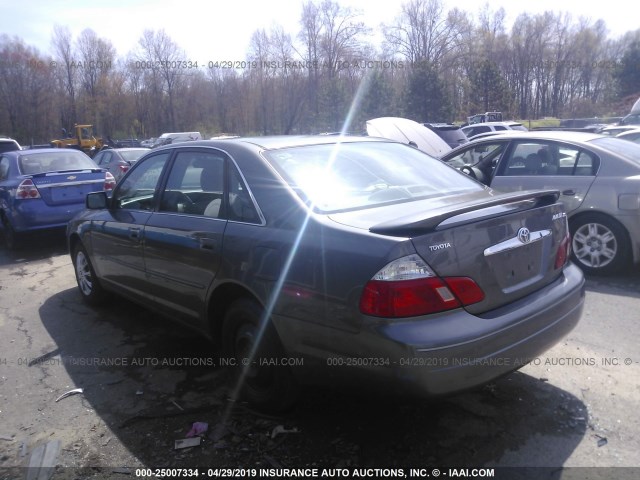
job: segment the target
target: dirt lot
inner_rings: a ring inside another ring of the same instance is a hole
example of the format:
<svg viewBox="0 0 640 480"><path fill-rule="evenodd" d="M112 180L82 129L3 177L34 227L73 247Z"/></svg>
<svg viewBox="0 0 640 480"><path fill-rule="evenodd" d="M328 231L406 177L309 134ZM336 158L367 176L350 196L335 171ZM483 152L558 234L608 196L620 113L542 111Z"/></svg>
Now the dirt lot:
<svg viewBox="0 0 640 480"><path fill-rule="evenodd" d="M549 467L536 469L495 470L496 478L640 478L640 273L608 279L589 279L586 308L582 321L566 340L520 371L482 389L437 402L331 390L306 390L294 411L282 416L268 416L228 402L228 370L214 365L219 357L208 342L122 299L114 298L109 307L94 309L83 304L77 292L70 259L60 238L52 237L27 246L15 253L0 249L0 479L24 478L35 473L23 468L46 446L54 479L125 479L143 476L136 469L201 468L199 476L250 476L261 469L305 469L308 477L327 469L325 477L361 474L367 478L387 478L397 476L435 478L434 468L444 477L487 473L451 469L513 467ZM209 423L200 446L175 450L175 440L184 438L195 422ZM64 392L81 387L83 391L56 401Z"/></svg>

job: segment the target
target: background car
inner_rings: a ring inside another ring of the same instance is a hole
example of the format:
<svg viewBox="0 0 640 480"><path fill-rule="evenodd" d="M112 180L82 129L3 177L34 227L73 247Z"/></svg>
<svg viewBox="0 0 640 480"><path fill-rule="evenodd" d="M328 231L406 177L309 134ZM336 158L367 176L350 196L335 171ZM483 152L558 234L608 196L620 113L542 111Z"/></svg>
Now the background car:
<svg viewBox="0 0 640 480"><path fill-rule="evenodd" d="M93 158L97 165L108 170L114 177L117 182L123 175L139 158L150 150L149 148L105 148L98 152Z"/></svg>
<svg viewBox="0 0 640 480"><path fill-rule="evenodd" d="M408 144L432 156L439 157L452 149L445 140L440 137L437 133L421 124L412 120L400 117L380 117L366 121L366 131L369 136L390 139L401 143Z"/></svg>
<svg viewBox="0 0 640 480"><path fill-rule="evenodd" d="M0 153L11 151L21 150L21 147L17 141L13 139L6 137L0 137Z"/></svg>
<svg viewBox="0 0 640 480"><path fill-rule="evenodd" d="M157 139L157 137L151 137L151 138L143 140L140 142L140 146L142 147L151 148L154 143Z"/></svg>
<svg viewBox="0 0 640 480"><path fill-rule="evenodd" d="M460 126L449 123L423 123L423 125L436 133L452 148L454 148L468 142L468 139L462 130Z"/></svg>
<svg viewBox="0 0 640 480"><path fill-rule="evenodd" d="M623 117L623 119L618 123L621 125L640 125L640 112L635 112Z"/></svg>
<svg viewBox="0 0 640 480"><path fill-rule="evenodd" d="M618 138L631 141L636 143L640 143L640 128L633 128L635 129L628 130L618 134L615 136Z"/></svg>
<svg viewBox="0 0 640 480"><path fill-rule="evenodd" d="M441 395L479 385L522 366L561 339L578 322L584 303L583 273L568 261L568 227L557 192L519 192L498 195L460 172L406 144L375 138L322 135L306 137L270 137L191 142L154 149L131 168L108 197L104 192L87 195L88 209L68 223L68 242L81 296L90 304L105 302L107 292L117 292L210 337L239 365L238 390L249 402L266 409L281 409L292 403L297 385L305 383L340 385L423 395ZM284 358L297 362L281 364Z"/></svg>
<svg viewBox="0 0 640 480"><path fill-rule="evenodd" d="M514 132L471 142L442 157L443 161L461 169L497 191L517 191L527 189L557 189L566 208L572 235L572 253L574 261L589 273L614 273L640 261L640 146L618 138L588 133L551 131L547 132Z"/></svg>
<svg viewBox="0 0 640 480"><path fill-rule="evenodd" d="M638 126L629 126L631 125L624 126L618 125L620 126L608 126L596 132L604 135L617 136L622 133L629 131L638 129Z"/></svg>
<svg viewBox="0 0 640 480"><path fill-rule="evenodd" d="M474 124L462 127L463 133L470 139L479 134L495 131L517 130L522 131L527 131L527 128L521 123L510 121L503 122L487 122Z"/></svg>
<svg viewBox="0 0 640 480"><path fill-rule="evenodd" d="M85 153L72 149L56 149L47 148L41 149L5 152L0 155L0 216L5 242L8 248L14 248L17 244L17 237L23 233L66 226L69 220L85 207L85 198L87 193L102 190L109 190L114 187L115 181L112 175L99 167Z"/></svg>

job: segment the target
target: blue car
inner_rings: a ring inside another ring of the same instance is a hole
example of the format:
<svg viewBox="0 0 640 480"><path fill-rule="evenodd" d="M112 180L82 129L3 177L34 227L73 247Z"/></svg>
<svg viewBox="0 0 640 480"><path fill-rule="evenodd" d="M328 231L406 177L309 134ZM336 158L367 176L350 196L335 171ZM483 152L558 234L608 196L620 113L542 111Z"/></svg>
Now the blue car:
<svg viewBox="0 0 640 480"><path fill-rule="evenodd" d="M86 193L113 189L116 180L110 173L98 167L92 159L82 152L71 149L58 149L52 148L5 152L0 155L0 220L7 248L12 249L17 245L17 237L23 233L66 226L69 220L84 208Z"/></svg>

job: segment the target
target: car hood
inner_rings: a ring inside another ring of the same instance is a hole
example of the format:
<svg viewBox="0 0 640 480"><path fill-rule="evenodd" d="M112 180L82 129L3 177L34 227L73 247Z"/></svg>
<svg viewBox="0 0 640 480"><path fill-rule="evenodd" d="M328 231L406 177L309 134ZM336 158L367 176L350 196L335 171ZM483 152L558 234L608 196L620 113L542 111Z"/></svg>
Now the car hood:
<svg viewBox="0 0 640 480"><path fill-rule="evenodd" d="M368 136L385 138L407 144L412 142L416 144L417 148L434 157L439 157L450 151L451 147L441 138L437 134L426 127L414 121L405 118L393 117L382 117L366 121L366 128Z"/></svg>

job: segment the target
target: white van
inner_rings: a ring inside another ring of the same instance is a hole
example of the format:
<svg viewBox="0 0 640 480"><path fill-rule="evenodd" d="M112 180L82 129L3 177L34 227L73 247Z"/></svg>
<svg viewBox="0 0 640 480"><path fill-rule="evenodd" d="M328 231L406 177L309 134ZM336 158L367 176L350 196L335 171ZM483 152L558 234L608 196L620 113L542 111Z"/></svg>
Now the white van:
<svg viewBox="0 0 640 480"><path fill-rule="evenodd" d="M165 145L188 141L194 141L203 139L200 132L178 132L174 133L164 133L158 137L151 147L153 148Z"/></svg>

